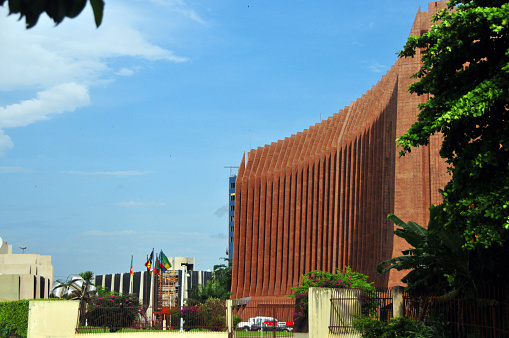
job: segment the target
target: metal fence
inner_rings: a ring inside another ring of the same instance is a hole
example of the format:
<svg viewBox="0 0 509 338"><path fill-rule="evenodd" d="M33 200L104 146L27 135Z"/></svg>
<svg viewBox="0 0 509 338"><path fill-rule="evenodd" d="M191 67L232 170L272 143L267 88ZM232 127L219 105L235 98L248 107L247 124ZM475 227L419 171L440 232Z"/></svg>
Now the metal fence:
<svg viewBox="0 0 509 338"><path fill-rule="evenodd" d="M226 306L224 300L221 304L215 304L215 306L190 306L154 309L141 306L133 307L99 307L88 304L82 304L79 311L79 320L76 331L78 333L117 332L131 332L147 330L157 330L198 331L227 331L226 312Z"/></svg>
<svg viewBox="0 0 509 338"><path fill-rule="evenodd" d="M509 290L504 290L484 289L477 296L473 297L457 294L436 296L427 294L415 295L404 294L404 301L405 315L416 319L420 321L439 320L446 324L445 329L448 330L447 336L454 337L509 337Z"/></svg>
<svg viewBox="0 0 509 338"><path fill-rule="evenodd" d="M392 308L392 289L388 288L376 288L374 292L369 292L356 289L332 289L330 323L329 328L329 332L333 334L349 334L356 333L350 323L355 319L357 315L369 315L377 318L381 321L387 322L393 317Z"/></svg>
<svg viewBox="0 0 509 338"><path fill-rule="evenodd" d="M509 337L509 289L503 290L485 289L475 297L469 297L459 294L442 295L420 294L403 294L403 313L406 317L410 317L425 323L438 322L442 323L444 331L448 337ZM393 316L393 299L392 290L388 288L377 288L374 293L363 292L359 290L342 291L346 289L333 289L331 300L331 316L329 332L333 334L346 334L355 333L351 323L357 315L368 315L381 321L388 323Z"/></svg>
<svg viewBox="0 0 509 338"><path fill-rule="evenodd" d="M250 337L254 336L271 337L282 337L293 336L294 323L293 316L293 312L295 309L295 299L284 296L261 296L251 298L234 300L232 311L233 315L234 333L235 337Z"/></svg>

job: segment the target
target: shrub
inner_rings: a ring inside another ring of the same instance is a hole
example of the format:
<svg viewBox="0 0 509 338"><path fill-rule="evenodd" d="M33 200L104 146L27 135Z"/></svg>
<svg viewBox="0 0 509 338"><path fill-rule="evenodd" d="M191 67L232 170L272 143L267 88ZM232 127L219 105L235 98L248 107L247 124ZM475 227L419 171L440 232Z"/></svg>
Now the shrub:
<svg viewBox="0 0 509 338"><path fill-rule="evenodd" d="M242 323L242 318L240 316L233 314L233 327L236 328L237 328L238 325L241 321Z"/></svg>
<svg viewBox="0 0 509 338"><path fill-rule="evenodd" d="M17 335L21 337L27 337L29 304L29 300L21 300L17 301L10 301L0 302L0 328L9 328L11 334L15 333Z"/></svg>
<svg viewBox="0 0 509 338"><path fill-rule="evenodd" d="M200 326L201 318L202 317L200 309L196 306L187 306L185 307L181 307L180 309L180 313L184 320L184 326L187 327L193 327Z"/></svg>
<svg viewBox="0 0 509 338"><path fill-rule="evenodd" d="M95 298L91 298L91 301L88 305L88 310L83 319L87 321L87 324L91 326L110 327L110 331L115 331L117 328L130 327L143 310L139 303L138 297L129 293L128 295L109 295Z"/></svg>
<svg viewBox="0 0 509 338"><path fill-rule="evenodd" d="M374 318L367 316L356 316L357 319L352 322L352 325L356 331L360 333L362 338L394 338L398 337L417 338L430 338L447 337L447 331L444 323L440 321L434 320L427 325L423 322L419 322L414 319L407 317L399 317L391 319L389 324L381 322Z"/></svg>
<svg viewBox="0 0 509 338"><path fill-rule="evenodd" d="M212 330L220 330L225 328L226 324L226 308L225 301L223 300L213 298L209 298L202 304L195 306L196 305L187 306L180 308L176 307L176 308L169 309L169 315L171 319L171 327L180 327L180 318L183 318L185 330L189 330L195 328L206 328ZM237 317L239 322L241 321L239 317Z"/></svg>
<svg viewBox="0 0 509 338"><path fill-rule="evenodd" d="M203 314L203 318L204 320L203 325L208 327L212 329L220 329L225 327L226 323L226 310L225 301L220 299L210 298L205 301L205 302L201 307Z"/></svg>
<svg viewBox="0 0 509 338"><path fill-rule="evenodd" d="M370 314L375 315L376 301L376 293L372 283L367 282L368 276L354 271L348 266L343 270L337 269L336 274L317 270L309 272L303 275L301 285L291 289L296 292L289 297L297 298L296 309L294 313L294 321L303 327L301 322L307 318L308 304L308 295L310 287L329 288L339 289L343 288L352 289L357 289L361 290L360 300L361 304L362 314L366 315Z"/></svg>

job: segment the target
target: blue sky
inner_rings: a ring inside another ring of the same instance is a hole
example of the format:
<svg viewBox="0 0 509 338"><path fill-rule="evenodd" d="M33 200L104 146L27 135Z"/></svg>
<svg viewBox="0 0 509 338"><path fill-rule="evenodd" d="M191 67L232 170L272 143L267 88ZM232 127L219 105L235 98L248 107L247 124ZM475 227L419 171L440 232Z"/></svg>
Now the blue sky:
<svg viewBox="0 0 509 338"><path fill-rule="evenodd" d="M52 256L55 279L88 270L97 274L128 272L132 254L135 271L142 270L146 255L153 249L163 249L167 255L195 257L199 269L210 269L224 257L227 246L228 166L238 166L243 153L303 130L342 109L371 88L393 64L408 35L419 5L426 11L428 2L412 0L360 1L169 0L106 0L103 24L96 30L89 6L77 19L66 19L57 27L43 14L36 27L26 31L23 23L0 6L0 211L0 236L13 246L13 253L21 253L20 246L26 244L26 252Z"/></svg>

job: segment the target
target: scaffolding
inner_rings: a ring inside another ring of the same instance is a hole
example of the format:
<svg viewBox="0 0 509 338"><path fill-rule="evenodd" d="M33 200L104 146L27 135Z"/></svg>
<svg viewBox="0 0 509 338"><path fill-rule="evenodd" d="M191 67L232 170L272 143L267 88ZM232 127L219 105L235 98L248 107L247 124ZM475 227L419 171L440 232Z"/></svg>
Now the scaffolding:
<svg viewBox="0 0 509 338"><path fill-rule="evenodd" d="M161 272L157 279L157 301L154 308L154 324L161 329L170 329L171 325L171 320L170 309L178 306L177 302L178 298L178 278L177 271L173 270L166 270L165 272Z"/></svg>
<svg viewBox="0 0 509 338"><path fill-rule="evenodd" d="M158 296L158 310L160 311L164 308L169 308L177 306L178 293L178 289L177 285L178 279L177 272L174 270L167 270L167 271L160 273L159 279Z"/></svg>

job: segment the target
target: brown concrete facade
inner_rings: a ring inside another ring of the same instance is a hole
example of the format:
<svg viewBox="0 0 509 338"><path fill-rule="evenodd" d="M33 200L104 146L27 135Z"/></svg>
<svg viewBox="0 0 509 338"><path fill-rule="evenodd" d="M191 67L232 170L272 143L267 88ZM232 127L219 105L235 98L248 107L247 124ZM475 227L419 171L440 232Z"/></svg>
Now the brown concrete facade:
<svg viewBox="0 0 509 338"><path fill-rule="evenodd" d="M407 89L412 80L410 76L420 68L420 55L412 59L399 59L379 82L363 96L331 117L283 140L251 150L246 158L242 158L236 184L235 221L232 288L233 298L252 296L290 294L292 287L297 286L302 274L314 270L334 271L347 266L366 274L379 286L400 285L401 273L376 276L376 266L381 261L401 254L406 242L393 237L394 225L386 220L387 214L394 213L404 220L413 220L423 225L427 224L429 205L440 202L439 189L449 180L444 162L439 158L440 137L434 137L428 146L413 150L411 154L400 158L394 140L406 131L415 120L418 113L417 105L428 98L408 94ZM431 15L446 6L445 1L429 3L428 12L418 11L410 35L420 35L431 28Z"/></svg>

